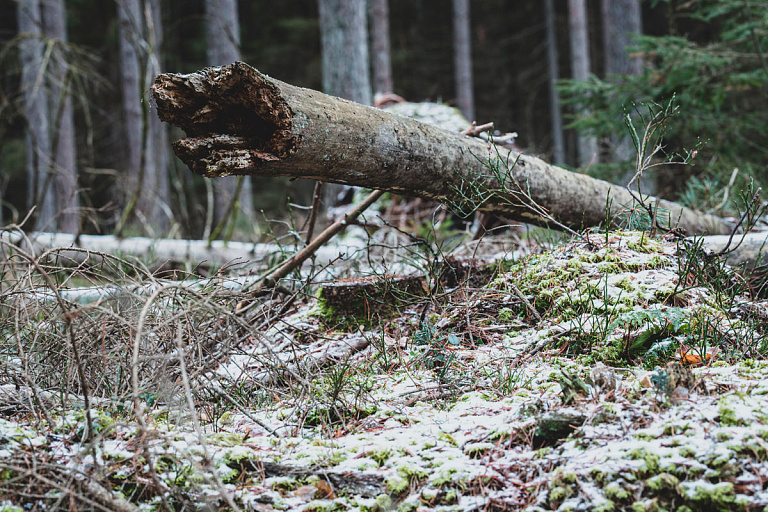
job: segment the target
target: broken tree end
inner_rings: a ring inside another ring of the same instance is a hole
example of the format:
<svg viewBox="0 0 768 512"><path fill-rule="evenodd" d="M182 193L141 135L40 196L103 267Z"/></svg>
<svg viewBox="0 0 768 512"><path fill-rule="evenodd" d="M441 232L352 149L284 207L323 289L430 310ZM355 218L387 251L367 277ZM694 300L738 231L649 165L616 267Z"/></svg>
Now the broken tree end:
<svg viewBox="0 0 768 512"><path fill-rule="evenodd" d="M291 132L292 113L276 82L243 62L237 62L232 65L208 68L192 74L160 74L151 88L160 119L182 128L189 136L174 143L175 152L194 172L208 176L225 176L229 174L244 174L258 167L259 163L283 159L296 150L299 138Z"/></svg>

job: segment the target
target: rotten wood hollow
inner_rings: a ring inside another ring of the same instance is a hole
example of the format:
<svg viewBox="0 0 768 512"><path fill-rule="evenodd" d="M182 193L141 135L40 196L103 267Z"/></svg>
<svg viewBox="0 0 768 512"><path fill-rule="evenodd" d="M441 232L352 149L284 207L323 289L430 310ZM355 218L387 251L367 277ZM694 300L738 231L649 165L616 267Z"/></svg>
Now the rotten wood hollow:
<svg viewBox="0 0 768 512"><path fill-rule="evenodd" d="M160 118L183 129L188 136L174 143L174 151L194 172L210 177L233 175L286 176L353 185L438 200L454 207L492 212L523 222L557 227L557 223L577 229L599 225L606 220L606 203L610 207L613 219L637 205L625 188L556 167L538 159L376 109L275 80L240 62L226 66L206 69L192 74L160 74L151 88ZM722 220L661 199L657 212L690 234L726 234L731 228Z"/></svg>

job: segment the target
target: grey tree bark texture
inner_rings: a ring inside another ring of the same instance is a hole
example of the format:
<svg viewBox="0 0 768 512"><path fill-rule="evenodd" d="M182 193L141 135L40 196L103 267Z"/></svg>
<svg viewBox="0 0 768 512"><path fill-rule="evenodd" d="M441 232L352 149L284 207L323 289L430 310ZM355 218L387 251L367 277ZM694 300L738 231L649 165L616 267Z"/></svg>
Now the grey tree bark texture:
<svg viewBox="0 0 768 512"><path fill-rule="evenodd" d="M366 13L366 0L318 0L322 59L322 85L325 93L366 105L372 105L372 91L370 79L370 56L368 46L368 35ZM326 206L335 205L337 196L345 189L335 185L325 185L322 192L323 201Z"/></svg>
<svg viewBox="0 0 768 512"><path fill-rule="evenodd" d="M370 0L370 6L371 48L373 75L373 89L375 93L385 93L394 91L393 84L391 58L391 50L389 30L389 11L388 0Z"/></svg>
<svg viewBox="0 0 768 512"><path fill-rule="evenodd" d="M586 0L568 0L569 16L569 26L570 44L572 79L580 81L588 80L591 68L590 61L590 49ZM597 143L595 138L581 134L577 134L577 161L579 167L584 168L597 161ZM576 112L576 115L585 115L586 111Z"/></svg>
<svg viewBox="0 0 768 512"><path fill-rule="evenodd" d="M118 5L120 63L122 88L123 116L127 156L125 164L127 207L131 207L131 201L135 200L135 210L137 217L147 230L155 233L167 231L170 221L169 215L170 195L168 180L168 157L160 146L167 138L164 127L151 121L150 102L143 96L153 73L161 69L160 45L162 38L162 24L159 2L152 0L119 0Z"/></svg>
<svg viewBox="0 0 768 512"><path fill-rule="evenodd" d="M209 68L193 74L163 74L156 78L152 91L161 119L182 128L188 136L174 143L174 151L194 172L211 177L231 175L290 176L365 187L442 201L457 206L470 206L525 222L555 227L552 220L577 229L598 225L606 221L606 207L613 221L635 205L627 189L550 165L541 160L390 113L281 82L264 75L242 62L225 67ZM667 219L690 234L725 234L731 230L725 221L663 200L658 202L659 220Z"/></svg>
<svg viewBox="0 0 768 512"><path fill-rule="evenodd" d="M209 66L219 66L233 63L240 59L240 27L237 0L206 0L205 4L206 12L207 61ZM235 199L238 177L230 177L214 181L214 220L217 224L223 217L229 205ZM253 213L252 179L246 176L243 180L240 193L237 199L242 210L249 216Z"/></svg>
<svg viewBox="0 0 768 512"><path fill-rule="evenodd" d="M123 170L125 174L124 187L124 196L127 197L136 192L142 172L142 154L144 147L142 142L143 126L141 103L141 89L139 49L141 45L143 20L141 5L141 0L122 0L117 2L120 63L121 91L123 110L123 123L126 158Z"/></svg>
<svg viewBox="0 0 768 512"><path fill-rule="evenodd" d="M152 227L161 233L166 232L170 227L170 222L172 215L170 208L170 187L169 178L170 156L167 150L168 139L167 126L159 123L152 106L144 94L151 86L152 78L164 70L162 49L163 45L163 29L161 0L147 0L145 6L148 49L142 90L143 100L142 104L146 112L146 172L145 181L150 194L145 195L147 201L139 203L140 211L146 211Z"/></svg>
<svg viewBox="0 0 768 512"><path fill-rule="evenodd" d="M454 50L455 84L457 105L464 117L470 121L475 121L471 48L470 11L469 0L453 0L453 26L454 30L453 39Z"/></svg>
<svg viewBox="0 0 768 512"><path fill-rule="evenodd" d="M80 229L77 164L75 144L75 134L69 65L64 47L67 43L66 14L63 0L46 0L43 4L43 16L45 33L54 43L50 68L51 122L54 163L53 193L55 197L55 206L57 211L56 230L67 233L77 233Z"/></svg>
<svg viewBox="0 0 768 512"><path fill-rule="evenodd" d="M556 21L553 0L544 0L546 33L547 55L547 63L549 78L550 113L551 118L553 145L553 161L557 164L563 164L565 159L565 147L563 135L563 128L560 98L556 85L559 79L558 58L556 35Z"/></svg>
<svg viewBox="0 0 768 512"><path fill-rule="evenodd" d="M55 230L54 218L56 213L55 197L53 193L52 157L47 104L48 99L44 81L37 81L41 72L44 47L42 11L39 0L23 0L18 3L17 15L20 38L19 47L19 56L21 63L21 76L20 85L23 95L26 130L26 163L27 185L27 204L29 208L37 207L35 228L39 230Z"/></svg>
<svg viewBox="0 0 768 512"><path fill-rule="evenodd" d="M328 94L340 97L366 105L372 104L366 11L366 0L319 0L319 18L322 53L322 75L323 91Z"/></svg>
<svg viewBox="0 0 768 512"><path fill-rule="evenodd" d="M640 75L642 63L640 59L631 57L629 53L633 35L642 33L642 17L640 0L602 0L601 9L603 21L603 33L605 64L605 73L607 77L614 75ZM613 160L618 161L626 161L634 159L635 149L628 135L621 134L611 138ZM626 169L629 174L634 174L634 169Z"/></svg>

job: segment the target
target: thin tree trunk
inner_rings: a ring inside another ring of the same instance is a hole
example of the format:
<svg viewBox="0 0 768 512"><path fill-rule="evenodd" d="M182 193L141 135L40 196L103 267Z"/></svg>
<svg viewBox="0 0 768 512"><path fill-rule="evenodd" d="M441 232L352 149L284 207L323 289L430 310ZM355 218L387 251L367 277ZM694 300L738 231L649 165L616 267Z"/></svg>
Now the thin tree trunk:
<svg viewBox="0 0 768 512"><path fill-rule="evenodd" d="M167 127L160 122L155 114L149 111L146 121L146 164L145 189L152 192L145 196L146 200L139 203L140 210L145 211L152 227L156 232L163 233L167 232L170 227L170 215L169 155L167 149ZM145 68L145 83L141 90L146 91L151 85L152 78L163 71L163 29L161 4L160 0L148 0L145 5L145 19L147 27L147 60Z"/></svg>
<svg viewBox="0 0 768 512"><path fill-rule="evenodd" d="M365 0L319 0L319 13L323 66L323 89L325 93L337 96L366 105L372 104Z"/></svg>
<svg viewBox="0 0 768 512"><path fill-rule="evenodd" d="M37 206L36 229L55 230L55 217L56 211L51 160L52 153L49 126L47 95L42 67L43 49L43 28L41 7L39 0L21 0L18 5L18 29L21 37L19 45L19 55L21 63L21 80L20 85L23 92L24 108L27 126L26 135L27 207Z"/></svg>
<svg viewBox="0 0 768 512"><path fill-rule="evenodd" d="M471 121L475 120L474 104L471 47L470 16L469 0L453 0L454 52L455 76L455 85L458 108L467 119Z"/></svg>
<svg viewBox="0 0 768 512"><path fill-rule="evenodd" d="M143 169L142 154L145 149L142 142L143 124L141 101L141 70L139 52L142 40L143 15L140 0L116 0L119 25L118 29L119 39L121 88L123 109L123 124L126 156L122 170L125 174L123 181L124 191L124 198L128 198L128 206L131 207L129 198L139 196L143 187Z"/></svg>
<svg viewBox="0 0 768 512"><path fill-rule="evenodd" d="M569 26L572 75L573 80L584 81L589 80L590 70L590 49L587 16L586 0L568 0L569 12ZM589 166L592 162L597 161L597 143L595 138L581 134L577 134L578 165L583 168ZM587 111L582 110L576 114L582 116L588 115Z"/></svg>
<svg viewBox="0 0 768 512"><path fill-rule="evenodd" d="M547 61L549 76L550 107L553 141L553 159L554 163L560 164L564 163L565 155L565 151L563 135L563 126L559 93L556 87L557 81L559 80L558 61L557 43L556 38L556 21L553 0L544 0L545 14L547 50Z"/></svg>
<svg viewBox="0 0 768 512"><path fill-rule="evenodd" d="M642 22L640 0L602 0L603 33L605 66L606 77L621 75L638 75L641 71L641 59L630 57L628 49L632 42L633 35L642 33ZM623 134L614 136L611 139L613 157L614 161L626 161L634 159L635 149L629 137ZM628 169L629 176L634 175L634 169Z"/></svg>
<svg viewBox="0 0 768 512"><path fill-rule="evenodd" d="M642 25L641 6L639 0L602 0L603 27L605 51L605 69L606 75L638 75L641 71L641 59L630 57L628 50L632 43L633 35L642 34Z"/></svg>
<svg viewBox="0 0 768 512"><path fill-rule="evenodd" d="M323 91L328 94L340 97L366 105L372 104L366 11L366 0L319 0L319 16L322 56L322 75ZM325 206L334 205L343 188L335 185L326 185L323 190Z"/></svg>
<svg viewBox="0 0 768 512"><path fill-rule="evenodd" d="M262 74L242 62L186 75L160 74L152 89L161 119L181 127L192 136L173 143L177 155L196 173L212 177L233 174L306 178L366 187L445 201L458 208L474 208L502 214L521 221L552 226L567 225L577 229L606 222L606 207L612 220L635 204L624 188L549 165L539 159L500 148L474 138L456 134L403 117L280 82ZM693 233L727 233L730 228L723 220L659 200L658 218ZM241 114L236 117L230 116L233 110Z"/></svg>
<svg viewBox="0 0 768 512"><path fill-rule="evenodd" d="M384 93L393 92L392 66L391 63L391 49L389 31L389 13L388 0L371 0L370 5L371 34L372 46L373 88L375 93Z"/></svg>
<svg viewBox="0 0 768 512"><path fill-rule="evenodd" d="M240 29L237 0L205 0L206 10L207 58L209 66L214 66L230 64L240 59ZM253 214L252 181L250 177L245 177L239 197L235 199L238 177L233 176L214 181L214 221L217 225L224 216L231 202L235 200L239 201L240 208L248 215Z"/></svg>
<svg viewBox="0 0 768 512"><path fill-rule="evenodd" d="M69 233L77 233L80 227L79 214L78 182L73 111L71 91L71 81L65 48L67 41L66 14L63 0L46 0L43 6L43 16L46 35L56 43L53 53L50 87L51 100L52 138L55 145L55 159L54 163L55 175L53 182L56 206L58 210L58 231Z"/></svg>
<svg viewBox="0 0 768 512"><path fill-rule="evenodd" d="M162 68L162 57L160 49L162 42L162 19L159 0L116 0L118 7L120 56L124 125L127 148L125 190L128 199L122 221L126 221L135 214L138 219L151 234L159 234L167 230L170 222L169 215L170 193L168 171L169 163L168 156L161 148L167 137L163 128L154 121L150 111L150 104L143 96L149 85L152 76ZM121 223L119 230L125 226Z"/></svg>

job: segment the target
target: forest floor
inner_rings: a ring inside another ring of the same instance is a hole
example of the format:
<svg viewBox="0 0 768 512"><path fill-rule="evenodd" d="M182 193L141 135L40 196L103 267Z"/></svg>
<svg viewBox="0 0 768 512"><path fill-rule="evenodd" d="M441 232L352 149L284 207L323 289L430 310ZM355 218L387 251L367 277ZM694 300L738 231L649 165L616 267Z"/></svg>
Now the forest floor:
<svg viewBox="0 0 768 512"><path fill-rule="evenodd" d="M750 297L744 281L717 257L704 254L694 241L639 232L593 232L525 257L495 256L489 266L470 259L447 281L442 266L428 256L413 265L426 271L420 294L383 273L367 276L375 287L333 303L326 291L295 286L290 294L255 298L219 285L192 290L167 283L142 296L140 277L131 281L132 298L84 306L44 301L16 286L5 297L3 316L5 384L0 389L0 505L3 510L224 510L381 511L564 510L764 510L768 505L768 340L768 301ZM53 273L41 267L36 279Z"/></svg>

